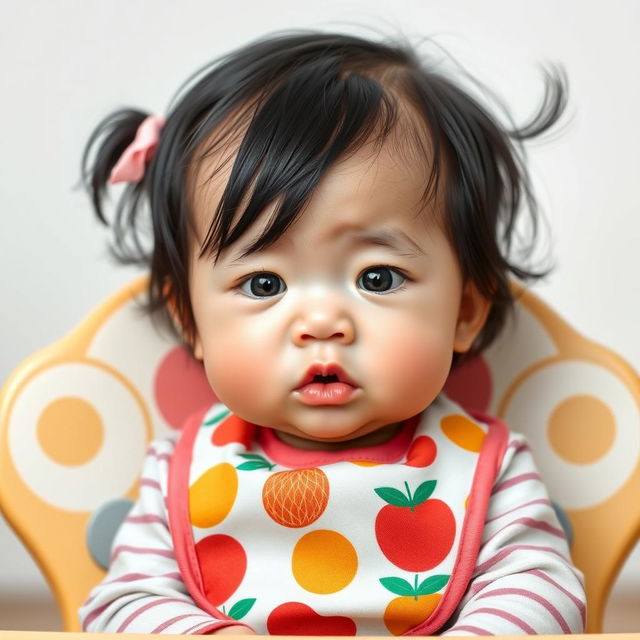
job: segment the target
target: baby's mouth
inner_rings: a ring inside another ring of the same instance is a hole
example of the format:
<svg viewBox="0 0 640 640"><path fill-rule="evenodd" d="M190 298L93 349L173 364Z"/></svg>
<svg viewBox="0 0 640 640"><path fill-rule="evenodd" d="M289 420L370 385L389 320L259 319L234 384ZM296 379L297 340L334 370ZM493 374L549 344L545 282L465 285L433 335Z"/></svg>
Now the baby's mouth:
<svg viewBox="0 0 640 640"><path fill-rule="evenodd" d="M304 403L310 405L340 405L348 403L359 387L336 363L316 363L311 366L295 389Z"/></svg>
<svg viewBox="0 0 640 640"><path fill-rule="evenodd" d="M335 383L341 383L357 389L359 385L336 363L314 363L307 371L296 387L296 391L307 385L312 384L322 384L327 385Z"/></svg>
<svg viewBox="0 0 640 640"><path fill-rule="evenodd" d="M319 375L319 374L314 376L314 378L312 382L319 382L325 384L327 384L331 382L340 382L339 378L338 376L334 374L327 376Z"/></svg>

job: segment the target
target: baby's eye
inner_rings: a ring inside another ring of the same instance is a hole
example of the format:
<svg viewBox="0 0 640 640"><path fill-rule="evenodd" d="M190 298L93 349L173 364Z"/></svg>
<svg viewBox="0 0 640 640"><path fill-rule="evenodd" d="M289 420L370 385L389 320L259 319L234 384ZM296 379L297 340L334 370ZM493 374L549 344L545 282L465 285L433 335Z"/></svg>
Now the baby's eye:
<svg viewBox="0 0 640 640"><path fill-rule="evenodd" d="M239 287L242 292L252 298L264 298L276 296L286 290L286 286L282 278L275 274L267 272L260 272L248 277Z"/></svg>
<svg viewBox="0 0 640 640"><path fill-rule="evenodd" d="M366 269L359 277L357 283L359 287L367 291L380 294L393 291L402 285L407 280L406 276L394 268L383 266L377 266Z"/></svg>

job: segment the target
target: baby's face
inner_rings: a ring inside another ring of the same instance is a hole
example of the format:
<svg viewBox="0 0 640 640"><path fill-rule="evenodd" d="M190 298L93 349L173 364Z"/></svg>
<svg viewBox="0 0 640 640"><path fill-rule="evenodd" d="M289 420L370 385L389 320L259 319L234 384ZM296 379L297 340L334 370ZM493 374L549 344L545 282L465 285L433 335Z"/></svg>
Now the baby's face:
<svg viewBox="0 0 640 640"><path fill-rule="evenodd" d="M351 440L410 417L425 409L441 390L449 372L453 350L467 350L485 319L488 306L463 285L457 259L432 210L420 212L419 199L425 184L424 171L413 168L386 146L377 157L363 151L333 167L317 188L307 210L293 227L272 246L240 260L244 248L250 245L267 223L265 215L238 243L222 253L218 263L191 251L190 292L197 330L194 354L203 360L208 379L220 400L243 419L303 438L327 443ZM203 240L210 221L205 213L214 209L223 191L220 181L197 191L194 205L199 242ZM317 378L318 373L335 377Z"/></svg>

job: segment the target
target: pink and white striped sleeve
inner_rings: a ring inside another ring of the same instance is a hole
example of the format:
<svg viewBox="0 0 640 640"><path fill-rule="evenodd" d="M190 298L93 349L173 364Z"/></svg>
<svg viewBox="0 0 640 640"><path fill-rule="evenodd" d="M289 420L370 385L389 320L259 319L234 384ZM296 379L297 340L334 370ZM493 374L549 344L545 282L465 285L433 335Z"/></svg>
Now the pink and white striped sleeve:
<svg viewBox="0 0 640 640"><path fill-rule="evenodd" d="M198 607L190 597L182 580L173 551L166 509L168 466L174 447L172 439L156 440L149 449L143 465L139 498L119 530L113 543L109 570L103 581L94 588L79 611L83 631L98 632L202 634L234 624L226 620L220 620Z"/></svg>
<svg viewBox="0 0 640 640"><path fill-rule="evenodd" d="M586 609L583 575L572 565L566 537L552 507L547 490L538 473L528 445L521 435L512 434L491 496L479 554L471 581L460 605L442 635L510 635L580 633L584 629Z"/></svg>

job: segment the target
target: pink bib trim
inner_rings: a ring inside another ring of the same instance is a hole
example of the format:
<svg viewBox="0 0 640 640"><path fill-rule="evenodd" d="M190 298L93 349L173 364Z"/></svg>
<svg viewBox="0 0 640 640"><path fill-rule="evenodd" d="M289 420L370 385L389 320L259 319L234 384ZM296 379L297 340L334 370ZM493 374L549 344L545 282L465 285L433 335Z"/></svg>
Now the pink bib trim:
<svg viewBox="0 0 640 640"><path fill-rule="evenodd" d="M386 442L375 446L355 447L332 451L324 450L306 450L297 448L282 441L275 433L273 429L262 427L258 427L257 439L264 451L271 460L282 466L293 468L306 468L331 464L346 461L360 461L380 463L391 463L399 461L407 452L420 419L420 414L405 420L394 436Z"/></svg>
<svg viewBox="0 0 640 640"><path fill-rule="evenodd" d="M210 603L204 595L204 588L198 560L196 554L192 528L190 523L188 494L189 490L189 473L193 452L193 444L208 410L208 408L192 416L187 420L178 439L169 467L167 506L170 530L174 546L175 557L184 583L195 603L202 609L221 621L217 626L209 626L198 633L204 633L234 625L241 625L253 630L247 625L225 615Z"/></svg>
<svg viewBox="0 0 640 640"><path fill-rule="evenodd" d="M437 632L449 619L461 601L471 579L479 551L489 500L495 479L499 471L508 441L508 428L501 420L475 411L467 412L477 421L487 424L489 429L484 441L475 471L466 513L463 524L459 549L449 583L440 602L428 620L407 631L404 635L431 635Z"/></svg>

